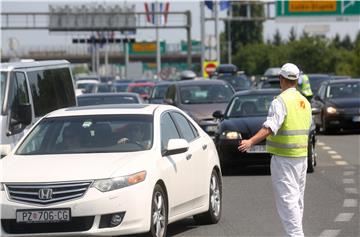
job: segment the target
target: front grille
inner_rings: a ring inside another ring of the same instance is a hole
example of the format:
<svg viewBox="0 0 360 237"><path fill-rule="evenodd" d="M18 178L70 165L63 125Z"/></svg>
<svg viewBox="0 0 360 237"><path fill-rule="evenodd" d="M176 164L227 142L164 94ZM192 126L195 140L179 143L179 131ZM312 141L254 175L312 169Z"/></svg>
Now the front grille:
<svg viewBox="0 0 360 237"><path fill-rule="evenodd" d="M59 183L45 183L7 184L5 185L7 189L9 196L11 200L24 202L28 203L45 205L74 199L82 197L90 186L91 181L85 181L83 182Z"/></svg>
<svg viewBox="0 0 360 237"><path fill-rule="evenodd" d="M10 234L25 234L44 233L67 232L85 231L89 230L92 226L94 221L94 216L87 216L83 217L72 217L69 222L49 223L17 223L15 219L2 219L1 222L4 231Z"/></svg>

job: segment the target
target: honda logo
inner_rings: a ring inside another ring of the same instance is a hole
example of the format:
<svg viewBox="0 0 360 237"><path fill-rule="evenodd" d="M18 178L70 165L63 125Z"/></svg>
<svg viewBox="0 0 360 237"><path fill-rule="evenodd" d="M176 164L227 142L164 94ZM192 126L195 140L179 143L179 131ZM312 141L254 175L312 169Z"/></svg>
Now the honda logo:
<svg viewBox="0 0 360 237"><path fill-rule="evenodd" d="M48 200L52 199L53 191L52 189L41 189L38 191L38 195L39 199L44 200Z"/></svg>

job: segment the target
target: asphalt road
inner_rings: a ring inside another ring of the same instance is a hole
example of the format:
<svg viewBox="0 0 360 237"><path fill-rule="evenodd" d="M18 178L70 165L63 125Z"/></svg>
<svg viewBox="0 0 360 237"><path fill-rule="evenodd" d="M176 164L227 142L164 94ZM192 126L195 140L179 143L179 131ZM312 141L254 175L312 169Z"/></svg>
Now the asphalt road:
<svg viewBox="0 0 360 237"><path fill-rule="evenodd" d="M327 136L319 135L316 150L318 154L318 163L314 173L308 174L305 198L304 223L304 231L306 236L322 236L330 237L341 236L354 237L360 235L359 219L360 211L359 207L360 175L359 169L360 157L360 134L344 134ZM269 170L265 167L248 169L244 171L240 170L235 170L228 176L223 177L223 213L221 221L217 225L197 226L191 218L169 225L168 236L174 236L178 237L189 236L283 236L281 224L275 208Z"/></svg>

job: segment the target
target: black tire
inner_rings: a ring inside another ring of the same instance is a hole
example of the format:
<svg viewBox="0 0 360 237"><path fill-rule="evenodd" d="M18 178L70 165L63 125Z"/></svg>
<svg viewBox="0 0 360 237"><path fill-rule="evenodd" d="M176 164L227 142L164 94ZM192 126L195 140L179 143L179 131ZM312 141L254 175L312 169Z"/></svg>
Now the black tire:
<svg viewBox="0 0 360 237"><path fill-rule="evenodd" d="M314 144L312 141L310 141L308 147L308 162L307 173L313 173L314 171L314 167L316 164L316 156Z"/></svg>
<svg viewBox="0 0 360 237"><path fill-rule="evenodd" d="M209 207L208 211L205 212L197 215L194 215L194 219L197 224L202 224L200 225L209 224L214 224L218 222L220 220L222 212L222 183L218 173L214 170L213 169L210 180L209 195Z"/></svg>
<svg viewBox="0 0 360 237"><path fill-rule="evenodd" d="M163 189L159 184L156 184L152 197L151 214L150 230L147 236L152 237L166 237L168 221L168 205L167 198Z"/></svg>

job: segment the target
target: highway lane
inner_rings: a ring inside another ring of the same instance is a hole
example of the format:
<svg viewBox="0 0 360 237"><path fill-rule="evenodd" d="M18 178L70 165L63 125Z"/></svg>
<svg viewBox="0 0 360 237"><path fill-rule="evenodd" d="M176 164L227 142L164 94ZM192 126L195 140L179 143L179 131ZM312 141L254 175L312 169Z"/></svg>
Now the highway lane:
<svg viewBox="0 0 360 237"><path fill-rule="evenodd" d="M318 153L318 164L314 173L308 174L305 197L304 230L306 236L324 236L328 237L343 236L359 236L359 194L360 174L359 170L360 144L360 135L343 134L343 135L318 136L318 143L316 149ZM234 170L231 175L223 177L223 203L224 207L222 219L218 225L196 226L191 218L169 225L169 236L282 236L282 228L275 207L268 168L253 168L245 171Z"/></svg>

